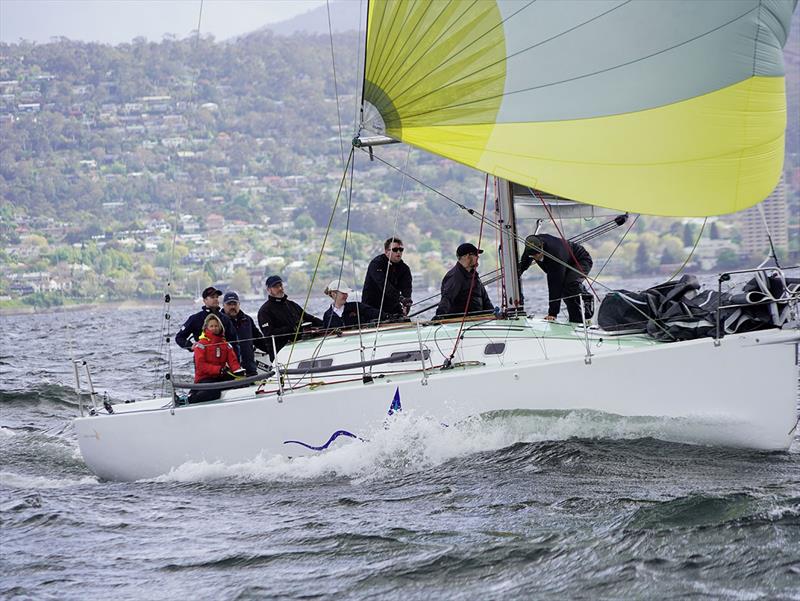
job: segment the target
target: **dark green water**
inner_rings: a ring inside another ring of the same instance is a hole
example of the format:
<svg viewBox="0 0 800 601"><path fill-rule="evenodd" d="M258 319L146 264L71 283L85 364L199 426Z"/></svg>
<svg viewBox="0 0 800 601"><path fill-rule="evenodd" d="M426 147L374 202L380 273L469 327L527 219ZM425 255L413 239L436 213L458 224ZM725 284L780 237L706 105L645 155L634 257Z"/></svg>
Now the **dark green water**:
<svg viewBox="0 0 800 601"><path fill-rule="evenodd" d="M406 417L366 443L353 442L329 454L301 460L262 458L236 466L194 464L158 480L132 483L99 483L81 462L70 421L77 411L68 357L71 349L91 362L99 390L108 389L113 399L134 395L138 384L130 380L155 366L156 350L129 352L157 334L156 311L119 311L16 317L1 359L3 388L0 405L0 597L31 599L339 599L343 598L432 599L800 599L800 442L782 454L671 443L668 423L616 419L588 413L509 413L446 429L420 418ZM148 375L145 387L149 392L155 381Z"/></svg>

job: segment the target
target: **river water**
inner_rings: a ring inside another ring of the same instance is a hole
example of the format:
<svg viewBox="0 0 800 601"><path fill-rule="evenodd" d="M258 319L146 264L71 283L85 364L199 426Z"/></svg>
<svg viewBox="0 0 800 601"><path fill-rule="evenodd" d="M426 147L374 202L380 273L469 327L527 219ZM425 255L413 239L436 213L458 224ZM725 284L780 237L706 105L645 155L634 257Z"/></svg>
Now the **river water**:
<svg viewBox="0 0 800 601"><path fill-rule="evenodd" d="M0 599L317 599L368 598L409 599L615 599L619 598L800 599L800 440L788 452L768 453L680 444L655 424L583 414L519 414L448 429L405 417L367 442L346 444L324 455L303 459L263 458L235 466L190 464L156 480L122 483L99 482L81 461L71 421L77 412L69 356L88 359L97 388L116 400L146 396L157 388L158 340L162 313L159 309L97 310L6 318L6 343L3 348L0 401ZM178 350L176 356L188 371L189 354ZM191 308L172 308L179 323ZM259 304L245 307L254 315Z"/></svg>

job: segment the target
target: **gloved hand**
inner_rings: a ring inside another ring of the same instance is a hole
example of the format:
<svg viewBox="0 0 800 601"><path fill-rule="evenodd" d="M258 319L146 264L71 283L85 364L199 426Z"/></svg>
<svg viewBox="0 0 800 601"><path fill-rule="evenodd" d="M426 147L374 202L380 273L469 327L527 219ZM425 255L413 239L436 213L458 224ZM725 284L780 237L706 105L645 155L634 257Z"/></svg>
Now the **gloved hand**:
<svg viewBox="0 0 800 601"><path fill-rule="evenodd" d="M238 369L231 372L234 377L238 379L243 377L246 375L246 371L243 367Z"/></svg>

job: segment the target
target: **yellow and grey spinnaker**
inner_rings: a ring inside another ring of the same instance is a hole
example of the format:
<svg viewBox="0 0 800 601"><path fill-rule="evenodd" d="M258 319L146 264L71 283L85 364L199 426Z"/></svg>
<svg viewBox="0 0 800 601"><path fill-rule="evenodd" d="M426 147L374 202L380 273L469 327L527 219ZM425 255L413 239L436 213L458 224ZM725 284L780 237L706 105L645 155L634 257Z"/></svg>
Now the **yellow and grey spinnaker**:
<svg viewBox="0 0 800 601"><path fill-rule="evenodd" d="M500 177L567 198L604 207L654 215L701 216L735 212L756 204L772 192L780 176L783 162L786 107L782 50L797 0L373 0L369 3L364 98L380 115L378 129L396 139Z"/></svg>

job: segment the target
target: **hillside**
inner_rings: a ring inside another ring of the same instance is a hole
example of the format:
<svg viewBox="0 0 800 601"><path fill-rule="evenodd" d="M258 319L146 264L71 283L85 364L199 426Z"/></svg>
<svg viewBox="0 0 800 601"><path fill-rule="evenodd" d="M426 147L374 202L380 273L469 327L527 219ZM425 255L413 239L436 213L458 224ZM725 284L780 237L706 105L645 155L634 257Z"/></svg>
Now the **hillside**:
<svg viewBox="0 0 800 601"><path fill-rule="evenodd" d="M105 294L115 298L155 294L165 280L174 225L178 233L176 287L188 296L211 280L232 282L245 291L259 292L266 272L283 270L300 290L310 279L342 178L342 147L347 152L356 114L358 41L356 32L334 35L337 81L333 82L329 36L304 33L284 35L261 31L232 41L218 42L211 37L153 42L142 39L115 46L60 40L47 44L0 44L0 233L3 277L0 292L14 299L36 293L92 298ZM435 286L459 241L477 236L477 222L451 203L358 152L353 199L344 195L337 205L320 277L339 272L347 203L351 200L349 255L357 272L396 228L407 240L420 285ZM622 274L668 266L681 254L686 224L648 218L639 222L611 268ZM459 202L478 209L483 201L484 177L439 158L399 146L382 148L379 153L396 165L406 165L419 178ZM797 205L798 171L798 22L795 18L786 56L790 105L787 166L790 200ZM305 18L307 29L328 13L323 5ZM637 245L646 244L650 255L637 257Z"/></svg>

